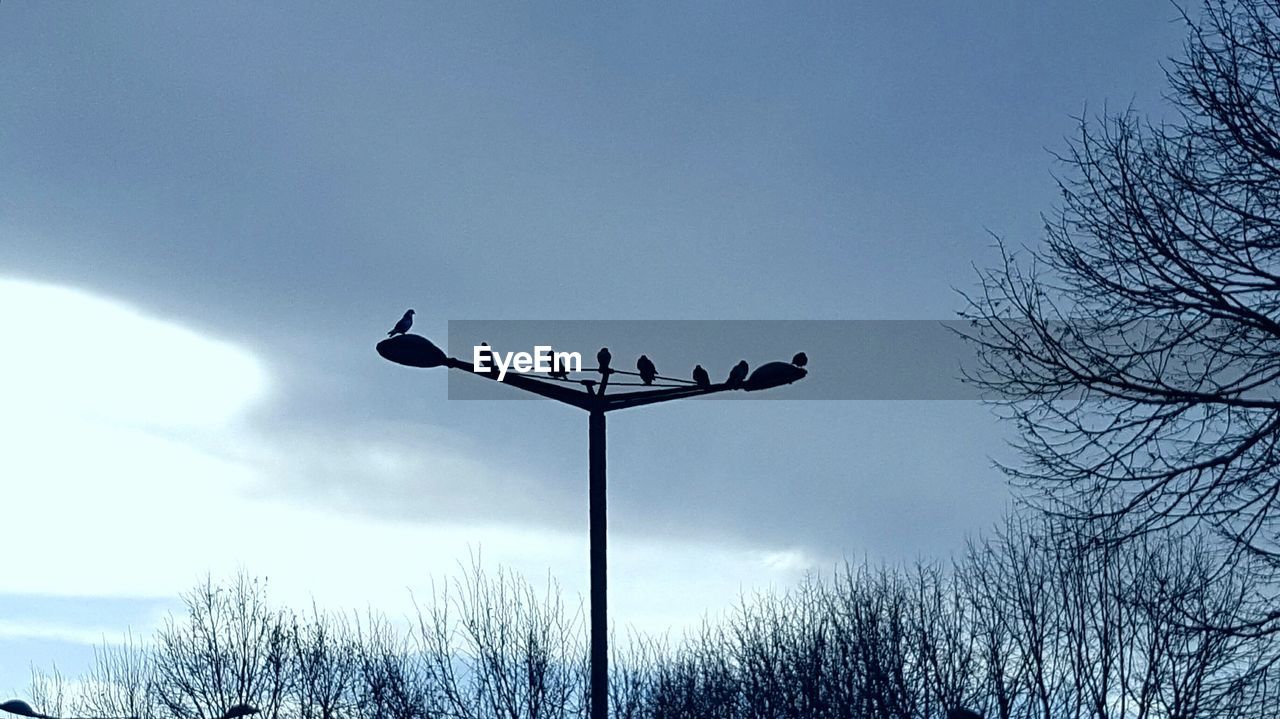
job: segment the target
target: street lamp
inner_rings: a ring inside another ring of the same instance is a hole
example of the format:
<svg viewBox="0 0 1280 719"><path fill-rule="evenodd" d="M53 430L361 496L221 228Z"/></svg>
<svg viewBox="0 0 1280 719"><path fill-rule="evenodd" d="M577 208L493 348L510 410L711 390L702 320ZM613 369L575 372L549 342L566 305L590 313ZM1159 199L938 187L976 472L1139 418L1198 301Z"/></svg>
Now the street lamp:
<svg viewBox="0 0 1280 719"><path fill-rule="evenodd" d="M573 406L589 412L589 486L590 636L591 642L590 673L591 719L607 719L608 697L607 613L606 602L606 447L605 414L610 411L732 390L757 391L792 383L806 376L807 357L801 352L791 363L773 362L762 365L748 377L741 378L736 367L729 381L715 384L609 369L607 353L600 360L604 366L583 371L600 375L599 380L567 380L562 374L547 381L511 371L500 379L497 372L478 372L472 363L451 357L424 336L401 334L379 342L375 349L384 359L403 365L420 368L446 367L460 370ZM655 379L664 380L661 388L605 394L612 374L641 376L647 386ZM739 364L742 374L746 374L746 362Z"/></svg>
<svg viewBox="0 0 1280 719"><path fill-rule="evenodd" d="M12 699L0 703L0 711L32 719L60 719L60 718L35 711L28 703L22 700ZM243 717L259 713L259 709L248 704L241 703L231 706L220 716L214 719L239 719ZM117 718L89 717L68 719L115 719ZM139 719L136 717L118 718L121 719Z"/></svg>
<svg viewBox="0 0 1280 719"><path fill-rule="evenodd" d="M9 713L34 719L48 719L47 715L36 712L26 701L14 699L0 703L0 710Z"/></svg>

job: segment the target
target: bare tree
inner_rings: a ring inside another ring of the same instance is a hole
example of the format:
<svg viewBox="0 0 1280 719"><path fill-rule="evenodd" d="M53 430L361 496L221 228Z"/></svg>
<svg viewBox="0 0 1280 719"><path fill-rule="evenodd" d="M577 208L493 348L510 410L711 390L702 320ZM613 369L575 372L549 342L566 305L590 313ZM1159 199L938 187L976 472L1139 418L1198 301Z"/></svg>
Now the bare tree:
<svg viewBox="0 0 1280 719"><path fill-rule="evenodd" d="M557 586L550 580L542 591L503 570L492 578L476 563L460 580L438 592L431 607L419 612L419 649L426 662L426 671L452 717L502 717L508 719L548 719L577 715L585 709L586 659L581 611L567 613Z"/></svg>
<svg viewBox="0 0 1280 719"><path fill-rule="evenodd" d="M914 631L918 645L916 653L927 681L924 702L926 715L942 714L948 709L966 705L979 693L976 685L977 635L972 626L974 608L970 600L972 596L959 591L939 567L922 564L916 567L913 578Z"/></svg>
<svg viewBox="0 0 1280 719"><path fill-rule="evenodd" d="M334 719L347 713L355 702L359 651L357 644L351 636L346 622L332 617L313 606L310 615L304 618L294 617L289 628L289 649L291 654L292 682L292 700L301 719Z"/></svg>
<svg viewBox="0 0 1280 719"><path fill-rule="evenodd" d="M1174 117L1163 124L1145 121L1132 111L1080 122L1080 136L1063 156L1062 205L1046 222L1046 245L1025 260L1002 250L1003 263L982 275L981 290L971 295L965 312L982 359L970 378L998 395L1019 431L1025 462L1006 468L1046 509L1090 520L1102 535L1124 538L1175 525L1209 524L1239 548L1270 560L1280 559L1280 391L1280 106L1280 3L1273 0L1207 0L1201 15L1184 15L1189 31L1184 56L1167 66Z"/></svg>
<svg viewBox="0 0 1280 719"><path fill-rule="evenodd" d="M614 635L610 635L610 677L609 688L611 712L619 719L640 719L645 716L646 706L649 691L655 679L654 674L655 668L669 651L665 644L665 638L650 638L632 630L622 642Z"/></svg>
<svg viewBox="0 0 1280 719"><path fill-rule="evenodd" d="M43 713L55 716L61 715L74 698L69 698L66 682L55 664L47 671L33 665L30 686L31 700L37 709Z"/></svg>
<svg viewBox="0 0 1280 719"><path fill-rule="evenodd" d="M154 657L152 652L135 640L132 634L126 634L122 642L95 647L93 663L80 682L80 692L75 704L77 713L90 716L111 717L137 717L141 719L156 719L164 715L156 695L153 678Z"/></svg>
<svg viewBox="0 0 1280 719"><path fill-rule="evenodd" d="M178 719L204 719L220 716L230 705L248 703L260 708L264 719L278 719L291 678L288 643L288 627L283 614L267 605L265 583L241 575L227 587L216 585L210 578L184 597L188 612L184 622L171 617L157 634L152 674L155 697L169 715Z"/></svg>
<svg viewBox="0 0 1280 719"><path fill-rule="evenodd" d="M920 565L911 570L848 564L827 580L811 577L790 591L744 597L734 610L671 643L635 634L615 647L612 689L616 719L940 719L966 707L1000 719L1174 719L1271 717L1280 698L1279 637L1215 630L1234 623L1260 589L1256 575L1223 571L1220 557L1197 535L1148 535L1128 543L1100 541L1069 523L1038 516L1010 519L991 539L977 540L954 566ZM568 610L553 582L540 590L508 572L489 575L475 567L402 622L374 613L342 622L316 608L299 615L270 609L262 585L243 578L224 586L206 581L187 597L188 613L171 618L152 641L102 647L91 670L74 683L36 669L31 700L45 713L161 719L209 719L239 701L257 705L269 716L333 719L581 719L587 711L587 656L580 609Z"/></svg>
<svg viewBox="0 0 1280 719"><path fill-rule="evenodd" d="M358 680L355 701L359 716L375 719L426 719L439 715L441 699L426 664L428 660L416 653L408 637L398 634L392 625L383 617L370 612L367 622L357 626L357 658ZM445 716L471 716L467 714L453 714Z"/></svg>

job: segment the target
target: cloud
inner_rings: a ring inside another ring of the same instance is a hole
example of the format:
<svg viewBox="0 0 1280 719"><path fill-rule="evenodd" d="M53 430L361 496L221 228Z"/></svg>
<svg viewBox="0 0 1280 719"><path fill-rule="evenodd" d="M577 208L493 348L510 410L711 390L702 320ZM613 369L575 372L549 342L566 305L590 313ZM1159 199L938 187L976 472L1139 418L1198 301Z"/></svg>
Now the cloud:
<svg viewBox="0 0 1280 719"><path fill-rule="evenodd" d="M383 522L438 523L485 523L498 521L507 526L564 528L578 520L578 497L568 491L567 483L552 481L523 464L497 454L482 441L450 429L421 423L369 421L330 426L318 422L304 427L273 428L259 437L257 461L272 474L271 496L312 507L365 515Z"/></svg>
<svg viewBox="0 0 1280 719"><path fill-rule="evenodd" d="M121 633L117 627L88 628L62 623L19 621L0 619L0 642L7 641L29 639L64 642L80 644L97 644L118 639Z"/></svg>
<svg viewBox="0 0 1280 719"><path fill-rule="evenodd" d="M0 387L9 405L5 413L10 419L21 412L64 417L68 415L119 424L174 427L221 427L233 422L265 397L270 386L264 364L244 349L202 335L179 324L147 316L129 306L66 287L0 279L0 306L7 308L0 320L0 335L13 350L0 355Z"/></svg>
<svg viewBox="0 0 1280 719"><path fill-rule="evenodd" d="M456 575L477 551L487 566L505 565L535 580L551 573L571 598L587 592L585 525L551 528L537 522L479 521L480 512L461 511L467 502L506 502L509 506L491 516L508 518L537 497L536 481L512 467L496 466L461 437L428 427L415 445L370 423L345 435L299 435L253 423L253 411L272 401L273 371L251 351L80 290L6 279L0 282L0 303L19 310L0 319L0 331L14 350L0 358L0 392L12 399L0 406L0 429L10 449L0 456L0 502L6 509L7 540L20 549L7 553L3 579L6 592L74 597L171 598L207 572L220 579L241 570L268 577L276 600L298 608L311 602L335 609L375 608L394 613L410 611L410 594L429 596L433 579ZM706 611L730 604L740 591L763 584L789 584L816 562L800 552L618 534L611 539L613 615L619 623L655 631L689 623ZM29 621L0 627L0 634L88 640L111 629L60 628L50 617L32 616ZM288 487L299 474L324 480L306 486L330 493L316 502ZM422 518L417 503L441 503L449 510Z"/></svg>

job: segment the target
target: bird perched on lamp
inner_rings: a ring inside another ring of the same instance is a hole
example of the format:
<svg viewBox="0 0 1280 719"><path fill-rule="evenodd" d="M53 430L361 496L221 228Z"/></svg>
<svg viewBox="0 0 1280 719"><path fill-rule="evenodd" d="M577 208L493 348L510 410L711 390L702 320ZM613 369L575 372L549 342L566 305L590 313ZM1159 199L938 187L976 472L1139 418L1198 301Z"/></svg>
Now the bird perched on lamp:
<svg viewBox="0 0 1280 719"><path fill-rule="evenodd" d="M792 365L803 368L808 364L808 358L806 352L800 352L795 354L791 361Z"/></svg>
<svg viewBox="0 0 1280 719"><path fill-rule="evenodd" d="M744 360L742 360L732 368L726 383L732 387L737 387L741 385L748 375L749 369L749 364Z"/></svg>
<svg viewBox="0 0 1280 719"><path fill-rule="evenodd" d="M550 352L551 356L551 361L552 367L548 374L551 378L560 379L568 379L568 372L565 368L565 364L556 358L553 348Z"/></svg>
<svg viewBox="0 0 1280 719"><path fill-rule="evenodd" d="M479 346L485 348L485 353L489 355L490 359L488 373L491 374L495 374L499 371L493 361L493 355L491 347L487 341L482 341Z"/></svg>
<svg viewBox="0 0 1280 719"><path fill-rule="evenodd" d="M610 372L609 365L612 357L607 347L600 350L597 354L597 358L599 369L601 373L606 373Z"/></svg>
<svg viewBox="0 0 1280 719"><path fill-rule="evenodd" d="M657 374L656 366L647 356L642 354L638 360L636 365L642 381L644 385L651 385Z"/></svg>
<svg viewBox="0 0 1280 719"><path fill-rule="evenodd" d="M414 309L408 309L401 318L395 325L392 330L388 332L388 338L398 334L406 334L412 325L414 312Z"/></svg>
<svg viewBox="0 0 1280 719"><path fill-rule="evenodd" d="M708 372L699 364L693 369L692 377L698 387L710 387L710 380Z"/></svg>

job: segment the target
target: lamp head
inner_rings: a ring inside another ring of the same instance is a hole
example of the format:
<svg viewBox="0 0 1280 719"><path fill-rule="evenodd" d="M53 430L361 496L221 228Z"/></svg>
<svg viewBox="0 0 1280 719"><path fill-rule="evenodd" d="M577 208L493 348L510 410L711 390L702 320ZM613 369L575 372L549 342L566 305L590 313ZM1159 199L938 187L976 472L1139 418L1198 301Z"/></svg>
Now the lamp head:
<svg viewBox="0 0 1280 719"><path fill-rule="evenodd" d="M15 699L11 699L0 703L0 711L36 719L43 719L44 715L37 712L25 701Z"/></svg>
<svg viewBox="0 0 1280 719"><path fill-rule="evenodd" d="M396 363L413 367L428 368L441 366L447 363L447 355L430 341L424 337L413 334L403 334L380 341L376 346L376 350L383 358Z"/></svg>
<svg viewBox="0 0 1280 719"><path fill-rule="evenodd" d="M746 391L755 391L768 389L792 383L801 379L808 375L806 370L791 363L783 362L769 362L757 368L742 385Z"/></svg>

